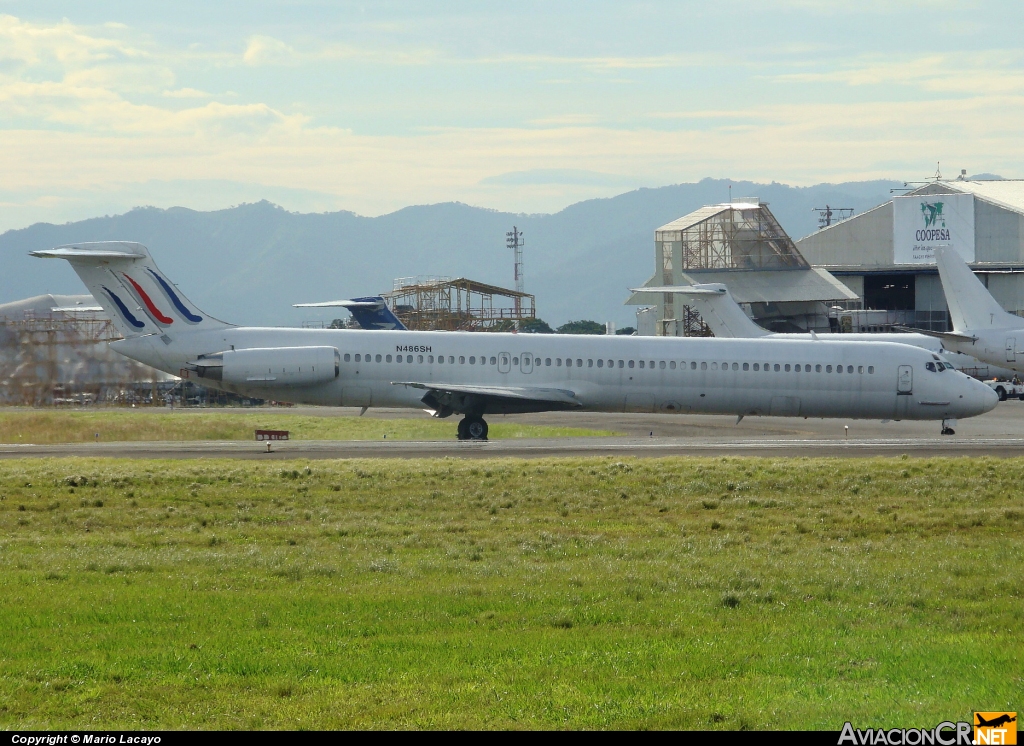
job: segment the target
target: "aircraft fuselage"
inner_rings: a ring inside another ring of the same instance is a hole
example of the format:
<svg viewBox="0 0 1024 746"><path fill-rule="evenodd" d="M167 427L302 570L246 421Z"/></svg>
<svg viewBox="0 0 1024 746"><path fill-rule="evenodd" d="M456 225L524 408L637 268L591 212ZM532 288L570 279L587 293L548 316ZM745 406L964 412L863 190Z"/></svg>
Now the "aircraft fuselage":
<svg viewBox="0 0 1024 746"><path fill-rule="evenodd" d="M889 419L952 419L979 415L993 406L993 391L955 370L929 370L937 356L920 348L891 343L766 339L676 338L225 327L181 333L165 341L155 334L112 343L117 351L172 374L196 378L189 365L199 357L233 349L320 346L336 347L339 361L336 378L309 386L280 386L266 381L238 384L197 380L202 384L249 396L320 405L424 408L424 389L400 384L474 385L568 391L582 410ZM539 402L501 407L492 403L483 413L573 408Z"/></svg>

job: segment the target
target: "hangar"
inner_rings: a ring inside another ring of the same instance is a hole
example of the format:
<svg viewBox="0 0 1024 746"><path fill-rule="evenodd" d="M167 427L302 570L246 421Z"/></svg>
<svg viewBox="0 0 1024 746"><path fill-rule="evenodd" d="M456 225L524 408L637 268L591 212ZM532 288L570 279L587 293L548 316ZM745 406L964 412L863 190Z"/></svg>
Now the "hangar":
<svg viewBox="0 0 1024 746"><path fill-rule="evenodd" d="M703 207L655 230L655 272L643 286L650 287L719 282L726 284L735 299L745 307L757 323L774 331L830 330L829 306L838 301L856 301L857 296L826 269L811 266L771 212L767 204L756 198L742 198L732 202ZM670 293L654 293L638 291L626 301L627 305L640 305L637 327L641 335L676 336L693 336L709 334L698 313Z"/></svg>
<svg viewBox="0 0 1024 746"><path fill-rule="evenodd" d="M795 242L797 247L810 264L826 269L856 293L860 301L846 305L846 310L837 314L841 331L882 331L900 325L942 332L950 329L945 298L934 262L935 246L952 246L971 266L999 302L1009 312L1024 316L1024 180L969 179L963 174L959 179L931 181L872 209L818 231Z"/></svg>

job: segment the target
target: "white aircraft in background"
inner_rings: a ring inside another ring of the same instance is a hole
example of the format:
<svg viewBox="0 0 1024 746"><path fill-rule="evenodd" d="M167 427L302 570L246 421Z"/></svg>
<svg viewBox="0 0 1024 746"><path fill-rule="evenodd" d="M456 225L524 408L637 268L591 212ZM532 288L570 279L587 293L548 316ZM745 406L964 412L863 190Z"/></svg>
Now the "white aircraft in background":
<svg viewBox="0 0 1024 746"><path fill-rule="evenodd" d="M839 339L849 341L885 341L911 345L928 350L951 363L956 370L977 370L981 363L992 366L988 371L993 375L1012 377L1012 372L999 367L1003 363L992 363L956 349L944 343L947 337L945 333L911 331L892 333L887 332L875 333L852 332L848 333L772 332L763 328L750 319L731 295L726 285L721 283L705 283L685 286L650 287L631 289L632 292L671 293L688 297L687 303L697 308L702 318L716 337L729 338L794 339Z"/></svg>
<svg viewBox="0 0 1024 746"><path fill-rule="evenodd" d="M241 327L212 318L195 307L159 270L144 245L128 242L100 242L69 245L31 253L35 256L67 259L125 338L110 345L121 354L161 370L241 395L301 403L336 406L425 408L435 416L463 415L458 430L459 439L486 439L488 428L483 415L556 410L694 413L880 419L943 420L942 432L951 433L955 419L983 414L997 405L997 394L983 384L951 369L929 350L888 342L691 338L349 330Z"/></svg>
<svg viewBox="0 0 1024 746"><path fill-rule="evenodd" d="M933 333L946 347L975 357L989 364L1006 368L1018 373L1024 372L1024 319L1004 310L954 249L938 248L934 253L954 332Z"/></svg>

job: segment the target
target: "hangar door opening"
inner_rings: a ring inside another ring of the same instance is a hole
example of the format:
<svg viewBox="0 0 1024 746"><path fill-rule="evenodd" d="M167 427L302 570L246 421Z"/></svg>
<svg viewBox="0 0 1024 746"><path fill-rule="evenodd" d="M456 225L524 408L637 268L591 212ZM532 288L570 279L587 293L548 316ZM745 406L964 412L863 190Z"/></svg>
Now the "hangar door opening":
<svg viewBox="0 0 1024 746"><path fill-rule="evenodd" d="M864 300L865 308L870 309L898 311L915 310L915 275L865 275L864 280Z"/></svg>

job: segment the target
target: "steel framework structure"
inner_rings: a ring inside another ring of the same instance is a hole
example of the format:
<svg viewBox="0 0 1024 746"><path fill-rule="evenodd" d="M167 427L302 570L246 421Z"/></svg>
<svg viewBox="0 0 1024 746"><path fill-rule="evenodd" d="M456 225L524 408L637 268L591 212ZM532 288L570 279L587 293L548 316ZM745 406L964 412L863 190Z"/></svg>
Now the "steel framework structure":
<svg viewBox="0 0 1024 746"><path fill-rule="evenodd" d="M535 300L534 295L482 283L465 278L436 278L417 277L395 279L394 290L383 296L393 312L411 330L487 331L514 331L520 323L535 318Z"/></svg>
<svg viewBox="0 0 1024 746"><path fill-rule="evenodd" d="M119 401L127 397L136 398L140 384L154 385L167 377L150 368L109 351L104 343L120 339L110 319L98 314L54 313L42 316L27 311L18 318L0 317L0 402L35 406L99 400Z"/></svg>
<svg viewBox="0 0 1024 746"><path fill-rule="evenodd" d="M809 265L766 205L756 198L743 198L726 204L702 208L655 231L655 240L659 250L663 285L679 284L678 272L705 269L745 269L758 270L808 269ZM693 307L683 304L676 312L674 294L663 295L663 326L673 321L684 336L710 336L711 332Z"/></svg>

